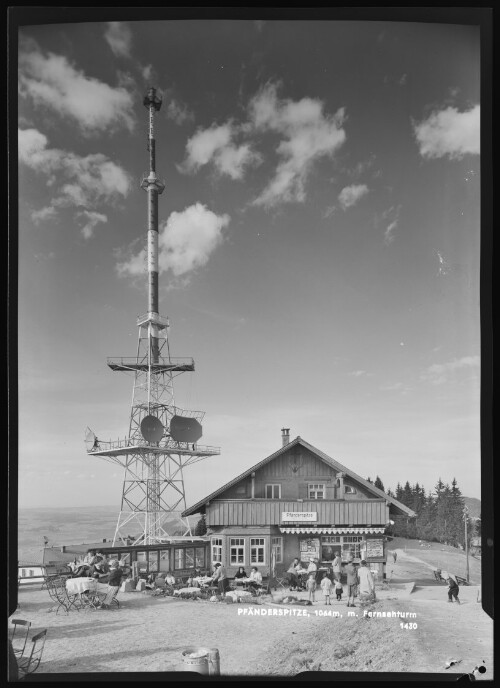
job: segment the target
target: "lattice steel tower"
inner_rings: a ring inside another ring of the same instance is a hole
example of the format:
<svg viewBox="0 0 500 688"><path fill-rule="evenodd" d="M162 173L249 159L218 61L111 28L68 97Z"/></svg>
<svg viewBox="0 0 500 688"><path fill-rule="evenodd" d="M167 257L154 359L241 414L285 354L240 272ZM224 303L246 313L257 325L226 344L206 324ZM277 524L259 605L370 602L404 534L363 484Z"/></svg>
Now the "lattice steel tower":
<svg viewBox="0 0 500 688"><path fill-rule="evenodd" d="M137 356L133 358L108 359L108 365L113 370L133 373L134 378L133 395L128 436L124 440L102 442L88 427L86 433L87 454L99 456L124 468L122 499L113 544L130 543L129 532L135 532L132 544L154 544L172 536L180 524L184 535L191 535L190 523L180 517L179 512L186 508L183 469L189 465L220 452L219 448L202 446L197 443L202 434L201 422L205 413L184 410L176 406L174 395L174 378L185 372L194 371L194 359L171 358L168 338L169 319L159 315L158 302L158 197L166 187L156 176L154 117L161 106L161 99L154 88L150 88L143 102L149 112L149 173L144 174L141 185L148 195L147 269L148 273L148 313L136 319L139 330Z"/></svg>

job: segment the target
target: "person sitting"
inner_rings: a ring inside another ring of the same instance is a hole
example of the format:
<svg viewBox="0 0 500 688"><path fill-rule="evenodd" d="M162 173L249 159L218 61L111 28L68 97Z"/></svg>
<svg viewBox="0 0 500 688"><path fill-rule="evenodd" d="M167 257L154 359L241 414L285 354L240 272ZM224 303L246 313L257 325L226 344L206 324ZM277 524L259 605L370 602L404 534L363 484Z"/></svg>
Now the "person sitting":
<svg viewBox="0 0 500 688"><path fill-rule="evenodd" d="M174 586L176 582L175 578L169 570L165 579L166 583L171 586Z"/></svg>
<svg viewBox="0 0 500 688"><path fill-rule="evenodd" d="M111 603L116 596L121 585L123 574L123 570L119 566L119 562L115 559L110 561L110 567L108 583L108 589L106 596L101 605L101 609L108 609Z"/></svg>
<svg viewBox="0 0 500 688"><path fill-rule="evenodd" d="M92 577L99 580L102 577L106 576L109 571L109 567L107 562L101 555L96 555L94 565L91 567L92 571Z"/></svg>
<svg viewBox="0 0 500 688"><path fill-rule="evenodd" d="M159 589L164 590L166 587L166 581L161 572L156 578L154 582L154 585L155 589Z"/></svg>
<svg viewBox="0 0 500 688"><path fill-rule="evenodd" d="M249 587L255 590L259 589L262 585L262 575L260 571L256 567L252 567L252 569L249 578L249 584L248 582Z"/></svg>
<svg viewBox="0 0 500 688"><path fill-rule="evenodd" d="M313 573L315 577L318 566L313 558L310 558L308 567L307 568L307 573L309 574Z"/></svg>
<svg viewBox="0 0 500 688"><path fill-rule="evenodd" d="M234 577L236 581L247 578L248 577L246 572L244 568L240 566L237 572Z"/></svg>
<svg viewBox="0 0 500 688"><path fill-rule="evenodd" d="M84 577L88 577L90 573L90 567L88 564L84 563L79 563L74 566L74 567L72 571L72 577L75 578Z"/></svg>

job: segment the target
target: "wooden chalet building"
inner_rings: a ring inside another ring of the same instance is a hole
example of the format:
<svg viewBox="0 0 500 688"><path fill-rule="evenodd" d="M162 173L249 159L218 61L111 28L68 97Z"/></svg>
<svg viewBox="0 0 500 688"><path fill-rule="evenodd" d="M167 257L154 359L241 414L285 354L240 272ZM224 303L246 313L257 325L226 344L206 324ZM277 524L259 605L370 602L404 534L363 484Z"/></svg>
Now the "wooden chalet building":
<svg viewBox="0 0 500 688"><path fill-rule="evenodd" d="M269 573L274 558L275 570L278 575L286 571L294 558L298 556L306 566L311 558L318 558L323 566L332 561L337 551L341 551L343 563L351 553L355 562L365 558L372 569L377 569L380 578L385 577L386 559L385 532L392 516L416 517L413 511L366 480L299 437L290 442L288 429L282 429L283 447L183 512L184 517L199 513L205 515L211 546L211 562L221 561L227 568L229 576L233 576L239 566L245 567L248 573L254 565L265 575Z"/></svg>

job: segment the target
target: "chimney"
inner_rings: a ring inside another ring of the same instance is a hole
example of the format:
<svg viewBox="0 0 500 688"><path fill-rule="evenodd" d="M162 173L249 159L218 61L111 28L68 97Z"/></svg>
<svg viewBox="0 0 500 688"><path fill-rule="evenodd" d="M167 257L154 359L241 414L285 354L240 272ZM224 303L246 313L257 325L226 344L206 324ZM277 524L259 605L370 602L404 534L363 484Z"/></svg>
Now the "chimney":
<svg viewBox="0 0 500 688"><path fill-rule="evenodd" d="M282 428L281 433L282 431L282 445L283 447L287 445L289 443L290 439L290 429L288 428Z"/></svg>

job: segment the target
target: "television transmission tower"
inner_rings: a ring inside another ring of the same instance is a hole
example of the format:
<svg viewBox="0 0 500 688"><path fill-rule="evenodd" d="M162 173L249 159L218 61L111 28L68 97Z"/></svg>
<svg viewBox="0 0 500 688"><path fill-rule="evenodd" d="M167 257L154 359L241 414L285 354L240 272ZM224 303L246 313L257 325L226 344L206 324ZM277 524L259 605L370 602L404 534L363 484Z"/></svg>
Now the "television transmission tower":
<svg viewBox="0 0 500 688"><path fill-rule="evenodd" d="M201 437L204 412L184 410L176 406L174 395L174 378L182 373L194 371L194 359L171 358L168 338L169 320L159 314L158 301L158 197L166 187L156 176L154 118L163 103L154 88L150 88L143 101L149 112L149 173L144 174L141 184L148 196L147 268L148 274L148 312L137 319L138 333L137 357L108 360L108 365L112 370L132 373L134 377L133 393L128 436L122 440L102 441L87 427L85 438L88 455L99 456L122 467L124 472L121 507L112 545L130 542L128 532L141 532L133 536L133 544L153 544L172 537L180 525L184 535L192 535L189 521L181 518L180 512L186 508L184 480L184 469L191 464L220 453L220 448L199 445L198 441Z"/></svg>

